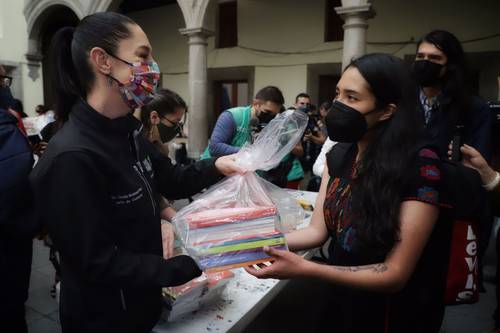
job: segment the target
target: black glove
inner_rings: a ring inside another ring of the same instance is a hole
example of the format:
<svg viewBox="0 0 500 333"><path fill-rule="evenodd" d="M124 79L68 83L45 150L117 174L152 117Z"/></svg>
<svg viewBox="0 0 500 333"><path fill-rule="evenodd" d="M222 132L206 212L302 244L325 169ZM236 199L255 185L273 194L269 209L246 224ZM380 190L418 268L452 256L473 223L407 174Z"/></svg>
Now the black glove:
<svg viewBox="0 0 500 333"><path fill-rule="evenodd" d="M190 257L186 255L179 255L166 260L166 268L169 272L169 277L167 281L165 281L165 286L174 286L181 285L201 275L202 272L194 260Z"/></svg>

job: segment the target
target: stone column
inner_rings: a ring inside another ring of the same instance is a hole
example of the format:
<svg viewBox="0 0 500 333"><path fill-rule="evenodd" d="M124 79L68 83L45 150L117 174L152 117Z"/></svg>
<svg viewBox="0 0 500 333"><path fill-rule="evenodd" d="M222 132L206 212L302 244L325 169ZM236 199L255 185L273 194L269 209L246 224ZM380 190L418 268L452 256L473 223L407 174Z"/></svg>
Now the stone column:
<svg viewBox="0 0 500 333"><path fill-rule="evenodd" d="M27 60L27 65L29 72L28 71L28 76L34 81L36 81L40 76L41 65L43 57L41 54L34 54L26 53L25 56Z"/></svg>
<svg viewBox="0 0 500 333"><path fill-rule="evenodd" d="M179 31L183 35L188 36L189 54L189 72L188 76L190 96L188 118L189 116L188 133L188 156L194 159L198 159L203 152L207 145L208 139L208 92L207 69L207 39L214 34L205 28L186 28Z"/></svg>
<svg viewBox="0 0 500 333"><path fill-rule="evenodd" d="M346 23L343 25L344 33L342 67L342 71L347 66L354 57L362 55L366 53L366 34L368 26L367 19L374 17L375 14L371 7L371 4L364 1L355 1L342 1L343 5L342 7L336 7L335 10L344 21Z"/></svg>

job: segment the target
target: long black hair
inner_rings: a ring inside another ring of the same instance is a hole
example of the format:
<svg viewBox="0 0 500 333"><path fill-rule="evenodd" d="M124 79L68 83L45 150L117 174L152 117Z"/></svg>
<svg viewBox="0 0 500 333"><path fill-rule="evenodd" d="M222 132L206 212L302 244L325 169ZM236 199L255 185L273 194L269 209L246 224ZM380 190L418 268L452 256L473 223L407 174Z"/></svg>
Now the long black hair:
<svg viewBox="0 0 500 333"><path fill-rule="evenodd" d="M184 100L176 92L166 89L158 89L152 101L141 108L141 114L140 119L147 133L151 128L150 115L152 111L156 111L161 119L162 118L169 114L172 114L176 112L179 107L187 111L187 106Z"/></svg>
<svg viewBox="0 0 500 333"><path fill-rule="evenodd" d="M377 249L384 253L390 250L399 238L401 191L405 178L405 173L415 157L415 150L421 136L423 125L416 106L417 100L417 90L411 76L409 67L400 59L388 54L368 54L352 61L348 67L356 68L367 82L376 100L376 108L381 110L391 103L395 104L397 108L390 118L380 123L372 129L373 133L372 139L363 153L359 162L358 175L353 184L352 193L355 206L360 217L357 221L358 230L360 237L370 248Z"/></svg>
<svg viewBox="0 0 500 333"><path fill-rule="evenodd" d="M95 79L89 60L89 52L94 47L100 47L112 54L116 54L119 42L131 36L130 25L136 24L133 20L121 14L110 12L102 12L84 17L76 28L66 27L58 31L54 36L51 42L50 60L53 65L51 76L54 98L54 107L57 119L62 122L66 121L73 105L79 97L85 99L90 91Z"/></svg>
<svg viewBox="0 0 500 333"><path fill-rule="evenodd" d="M450 118L451 126L455 125L460 121L464 121L469 115L470 110L468 101L469 95L466 88L466 83L467 70L464 51L460 42L452 33L444 30L433 30L424 36L417 44L417 50L422 42L426 42L432 44L444 53L447 58L445 73L441 80L442 84L442 93L443 97L449 100L450 105L449 109L453 112Z"/></svg>

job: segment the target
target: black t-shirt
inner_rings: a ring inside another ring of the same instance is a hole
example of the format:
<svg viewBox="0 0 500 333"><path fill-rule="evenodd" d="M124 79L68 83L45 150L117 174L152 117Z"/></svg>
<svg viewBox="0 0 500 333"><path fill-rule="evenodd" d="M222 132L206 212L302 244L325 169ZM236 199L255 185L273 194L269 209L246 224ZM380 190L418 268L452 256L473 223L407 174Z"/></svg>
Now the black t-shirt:
<svg viewBox="0 0 500 333"><path fill-rule="evenodd" d="M441 214L412 276L403 290L395 294L389 295L365 291L358 291L343 287L332 287L330 296L332 300L327 313L330 321L334 327L333 332L438 332L441 324L444 307L443 301L451 236L451 225ZM335 156L335 147L327 157L330 179L324 205L325 222L331 236L329 264L340 266L353 266L366 265L383 262L387 254L363 244L358 235L355 221L358 216L354 208L351 193L352 180L355 172L354 165L358 147L353 144L345 154L341 163L333 163ZM440 161L436 153L432 150L426 148L419 151L412 166L408 171L406 180L402 180L401 201L412 200L420 201L441 207L447 206L442 195ZM335 171L333 165L338 165Z"/></svg>

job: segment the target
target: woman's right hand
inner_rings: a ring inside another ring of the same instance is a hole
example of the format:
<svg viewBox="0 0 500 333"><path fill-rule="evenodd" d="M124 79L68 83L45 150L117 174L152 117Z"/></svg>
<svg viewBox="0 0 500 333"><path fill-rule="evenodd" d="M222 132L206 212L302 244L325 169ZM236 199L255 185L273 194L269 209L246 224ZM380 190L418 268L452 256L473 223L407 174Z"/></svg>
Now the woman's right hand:
<svg viewBox="0 0 500 333"><path fill-rule="evenodd" d="M481 177L483 184L488 184L494 180L496 176L496 172L489 166L487 162L481 154L474 148L466 144L464 144L460 149L463 157L462 162L464 166L469 167L478 171Z"/></svg>
<svg viewBox="0 0 500 333"><path fill-rule="evenodd" d="M278 250L264 245L263 249L265 253L272 257L270 260L271 265L262 264L256 265L260 268L257 269L251 266L245 267L246 272L260 279L274 278L275 279L285 279L309 276L310 268L315 264L294 253L284 250Z"/></svg>
<svg viewBox="0 0 500 333"><path fill-rule="evenodd" d="M161 224L162 245L163 253L164 260L172 257L173 255L174 244L175 238L174 229L171 223L169 222Z"/></svg>
<svg viewBox="0 0 500 333"><path fill-rule="evenodd" d="M236 163L236 154L234 154L230 155L222 156L216 159L215 164L216 167L219 172L225 176L230 176L237 173L239 174L243 174L247 171L242 168Z"/></svg>

